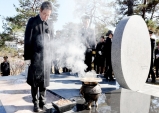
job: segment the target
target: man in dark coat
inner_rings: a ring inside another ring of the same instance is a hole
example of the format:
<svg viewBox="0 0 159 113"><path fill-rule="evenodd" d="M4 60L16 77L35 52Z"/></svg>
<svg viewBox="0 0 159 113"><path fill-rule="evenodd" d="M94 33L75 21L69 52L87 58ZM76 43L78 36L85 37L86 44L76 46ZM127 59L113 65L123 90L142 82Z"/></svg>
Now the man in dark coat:
<svg viewBox="0 0 159 113"><path fill-rule="evenodd" d="M90 27L89 29L90 17L86 15L82 17L82 22L83 26L81 30L80 31L81 39L82 43L86 46L85 59L85 61L84 61L87 66L86 72L90 71L92 70L92 66L91 65L93 60L92 57L92 50L96 49L95 48L96 42L94 32Z"/></svg>
<svg viewBox="0 0 159 113"><path fill-rule="evenodd" d="M4 58L4 60L1 64L1 68L2 76L6 76L10 75L10 63L7 61L8 57L6 56L2 57Z"/></svg>
<svg viewBox="0 0 159 113"><path fill-rule="evenodd" d="M102 74L104 70L105 66L105 58L104 54L105 50L104 52L104 47L105 41L104 36L101 36L100 38L100 42L97 44L96 49L96 56L97 70L97 74Z"/></svg>
<svg viewBox="0 0 159 113"><path fill-rule="evenodd" d="M104 48L105 52L106 63L105 74L106 75L104 75L107 80L109 78L110 81L114 81L112 74L112 70L111 55L111 50L112 40L113 34L111 30L109 30L106 35L107 38L106 39Z"/></svg>
<svg viewBox="0 0 159 113"><path fill-rule="evenodd" d="M158 78L159 77L158 73L159 65L159 44L158 42L157 47L155 50L155 58L154 62L156 67L156 77Z"/></svg>
<svg viewBox="0 0 159 113"><path fill-rule="evenodd" d="M45 103L46 87L49 86L50 77L51 59L50 53L52 53L50 50L51 43L51 39L53 36L52 27L52 23L47 19L49 18L52 11L52 5L50 2L46 1L44 2L43 2L40 8L40 13L35 17L30 18L27 24L25 32L24 47L24 59L27 60L31 60L31 63L29 67L28 72L27 82L31 87L31 91L33 100L32 100L34 104L34 109L33 107L34 112L38 112L39 111L39 107L42 108ZM37 97L38 95L38 87L39 89L39 98Z"/></svg>
<svg viewBox="0 0 159 113"><path fill-rule="evenodd" d="M151 48L151 61L150 68L148 76L149 79L151 73L151 75L152 81L150 82L155 83L156 82L155 73L154 75L153 67L154 65L153 60L153 56L155 44L155 39L152 38L152 35L153 33L150 29L149 32L150 36ZM148 82L148 78L147 81L145 82Z"/></svg>

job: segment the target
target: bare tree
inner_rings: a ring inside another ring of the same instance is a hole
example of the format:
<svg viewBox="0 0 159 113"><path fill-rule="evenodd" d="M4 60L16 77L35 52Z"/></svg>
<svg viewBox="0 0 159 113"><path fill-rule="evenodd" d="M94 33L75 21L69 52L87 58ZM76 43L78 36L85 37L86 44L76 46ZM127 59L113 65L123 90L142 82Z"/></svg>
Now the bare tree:
<svg viewBox="0 0 159 113"><path fill-rule="evenodd" d="M85 14L90 16L90 27L92 23L95 24L97 24L99 22L105 25L112 25L113 22L112 21L114 17L115 10L114 9L115 4L114 4L115 2L113 1L109 2L105 0L82 0L78 1L80 0L75 0L76 6L75 12L77 17L81 18L81 16L85 15Z"/></svg>

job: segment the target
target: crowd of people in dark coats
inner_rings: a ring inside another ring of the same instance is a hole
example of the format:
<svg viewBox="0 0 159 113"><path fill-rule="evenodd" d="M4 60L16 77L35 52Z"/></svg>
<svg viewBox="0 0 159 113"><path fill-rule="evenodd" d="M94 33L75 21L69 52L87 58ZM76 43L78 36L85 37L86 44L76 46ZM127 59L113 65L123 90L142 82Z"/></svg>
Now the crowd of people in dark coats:
<svg viewBox="0 0 159 113"><path fill-rule="evenodd" d="M106 34L105 36L101 36L100 39L100 40L96 45L96 43L92 41L93 43L94 44L90 44L86 43L86 47L87 47L85 54L85 58L84 62L87 66L86 70L84 71L87 72L88 72L92 70L95 70L97 74L103 74L106 79L110 81L114 81L112 66L111 61L111 48L113 33L110 29ZM82 34L81 32L82 35L81 36L85 38L86 36L86 38L91 37L93 37L92 33L88 33L92 35L90 37L87 33L86 35L87 32L82 32L81 30ZM59 66L58 68L55 64L54 66L54 73L56 74L60 74L59 71ZM66 68L68 67L63 67L63 72L69 72L72 70L68 69ZM90 32L91 32L90 28L89 31ZM86 41L89 42L91 41Z"/></svg>
<svg viewBox="0 0 159 113"><path fill-rule="evenodd" d="M111 42L113 35L113 34L111 30L109 30L106 34L105 38L104 36L101 36L100 39L100 43L99 41L96 47L96 54L94 63L95 65L94 69L95 69L97 74L104 74L104 75L107 80L114 81L114 79L112 75L112 71L111 56L111 50L112 40Z"/></svg>
<svg viewBox="0 0 159 113"><path fill-rule="evenodd" d="M92 70L95 70L97 74L103 74L107 80L112 81L114 81L114 77L112 76L112 72L111 55L111 47L113 34L114 33L110 30L109 29L105 36L101 36L100 39L100 40L97 44L94 32L90 27L89 29L90 17L86 15L85 15L81 18L82 20L82 27L79 31L78 35L80 35L77 37L80 37L81 41L86 48L85 54L85 58L84 63L85 63L87 67L87 68L83 71L88 72ZM59 68L56 63L56 61L55 60L53 64L54 66L54 73L56 74L60 74L59 69ZM67 69L67 67L61 67L63 68L63 72L70 72L71 70L72 69ZM60 37L59 32L61 31L56 31L56 34L55 39L58 39Z"/></svg>

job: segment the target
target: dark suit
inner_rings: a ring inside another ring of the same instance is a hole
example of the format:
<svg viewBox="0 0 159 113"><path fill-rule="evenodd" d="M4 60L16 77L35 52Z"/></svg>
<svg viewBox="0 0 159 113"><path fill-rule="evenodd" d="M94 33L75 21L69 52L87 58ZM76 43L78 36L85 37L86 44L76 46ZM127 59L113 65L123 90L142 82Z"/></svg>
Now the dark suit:
<svg viewBox="0 0 159 113"><path fill-rule="evenodd" d="M112 74L112 69L111 56L111 47L112 43L111 38L107 37L107 39L106 39L104 48L106 49L104 49L105 51L106 64L105 75L106 79L108 79L108 76L111 81L113 79Z"/></svg>
<svg viewBox="0 0 159 113"><path fill-rule="evenodd" d="M153 69L154 64L153 61L153 55L155 43L155 39L150 38L151 46L151 62L150 66L149 75L148 75L149 77L151 73L152 82L155 82L156 80L155 75Z"/></svg>
<svg viewBox="0 0 159 113"><path fill-rule="evenodd" d="M159 55L159 49L157 49L159 48L155 49L155 59L154 63L155 61L154 65L156 66L156 77L159 77L158 75L159 63L159 56L157 59L156 55Z"/></svg>
<svg viewBox="0 0 159 113"><path fill-rule="evenodd" d="M9 62L2 62L1 64L1 68L2 76L6 76L10 75L10 66Z"/></svg>
<svg viewBox="0 0 159 113"><path fill-rule="evenodd" d="M51 57L50 53L52 53L51 50L51 40L53 36L52 26L51 22L47 21L46 22L42 21L39 15L38 15L35 17L30 18L27 24L25 32L24 47L24 59L27 60L31 60L31 63L29 67L28 72L27 83L32 86L31 87L33 99L33 103L37 101L37 96L38 86L39 88L40 95L39 100L43 100L44 99L46 87L49 86L50 76L51 61Z"/></svg>
<svg viewBox="0 0 159 113"><path fill-rule="evenodd" d="M105 53L104 48L104 42L99 42L96 47L96 59L97 69L97 73L101 73L102 74L103 73L103 69L105 65L105 60L104 51ZM99 50L101 53L102 54L99 54ZM101 70L99 68L100 66Z"/></svg>

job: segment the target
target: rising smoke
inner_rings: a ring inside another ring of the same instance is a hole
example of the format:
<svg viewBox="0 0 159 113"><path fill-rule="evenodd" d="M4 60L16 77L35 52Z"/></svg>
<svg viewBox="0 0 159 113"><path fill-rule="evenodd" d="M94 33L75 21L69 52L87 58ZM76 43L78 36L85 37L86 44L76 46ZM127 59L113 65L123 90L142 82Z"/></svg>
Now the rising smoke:
<svg viewBox="0 0 159 113"><path fill-rule="evenodd" d="M84 62L85 58L85 56L86 48L91 45L94 40L94 37L89 37L94 35L94 32L92 32L84 33L88 35L83 36L84 32L85 32L81 26L82 25L73 24L69 24L66 30L63 30L59 32L57 32L51 43L51 48L53 49L49 52L52 53L52 59L53 65L57 65L59 67L66 67L69 69L71 69L71 73L73 74L78 73L79 78L80 77L84 77L86 75L84 69L85 71L87 67ZM95 74L95 72L92 73ZM90 74L89 75L90 77Z"/></svg>
<svg viewBox="0 0 159 113"><path fill-rule="evenodd" d="M95 39L93 30L89 29L87 30L83 29L83 26L79 24L69 23L62 27L65 28L59 32L61 33L55 33L57 34L53 37L53 41L49 42L50 43L52 48L50 52L48 52L52 54L51 58L52 60L52 65L56 65L59 67L66 67L70 69L71 69L72 73L78 73L79 77L82 77L86 75L88 76L95 75L95 72L91 72L94 74L88 73L86 74L84 70L86 70L87 67L84 62L85 58L85 53L87 49L88 48L95 43ZM112 1L100 0L74 0L76 7L73 9L77 9L75 10L76 16L78 16L84 14L91 15L89 16L94 17L91 22L93 23L93 21L98 22L100 23L102 19L103 25L111 23L114 18L113 13L114 10L110 9L113 5L113 3ZM73 4L74 3L70 3L69 5ZM69 3L68 0L66 4ZM92 12L93 10L93 14L92 16ZM99 18L94 18L97 17ZM102 31L97 31L100 32Z"/></svg>

